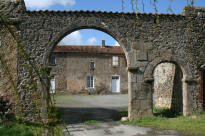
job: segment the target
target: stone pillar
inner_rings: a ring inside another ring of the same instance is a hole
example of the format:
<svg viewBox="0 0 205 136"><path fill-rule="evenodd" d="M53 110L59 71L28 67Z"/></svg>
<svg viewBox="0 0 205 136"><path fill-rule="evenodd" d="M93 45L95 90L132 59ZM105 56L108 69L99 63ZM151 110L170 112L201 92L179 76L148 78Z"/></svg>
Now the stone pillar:
<svg viewBox="0 0 205 136"><path fill-rule="evenodd" d="M129 71L128 74L128 85L129 97L129 101L128 116L130 120L131 120L142 115L152 115L152 97L151 86L149 83L145 83L143 79L143 73L141 73L137 71Z"/></svg>
<svg viewBox="0 0 205 136"><path fill-rule="evenodd" d="M192 104L194 104L193 101L194 103L193 98L194 100L193 95L193 91L195 88L195 86L197 82L184 76L182 80L183 86L183 114L184 116L188 116L192 114L194 110L194 107L197 107Z"/></svg>

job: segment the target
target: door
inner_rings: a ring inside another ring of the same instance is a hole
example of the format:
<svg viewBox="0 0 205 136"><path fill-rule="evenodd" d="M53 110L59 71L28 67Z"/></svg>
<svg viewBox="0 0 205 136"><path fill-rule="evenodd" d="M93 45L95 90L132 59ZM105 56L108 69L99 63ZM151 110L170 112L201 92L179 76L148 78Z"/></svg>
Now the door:
<svg viewBox="0 0 205 136"><path fill-rule="evenodd" d="M118 76L112 76L111 81L111 91L114 92L120 92L120 77Z"/></svg>

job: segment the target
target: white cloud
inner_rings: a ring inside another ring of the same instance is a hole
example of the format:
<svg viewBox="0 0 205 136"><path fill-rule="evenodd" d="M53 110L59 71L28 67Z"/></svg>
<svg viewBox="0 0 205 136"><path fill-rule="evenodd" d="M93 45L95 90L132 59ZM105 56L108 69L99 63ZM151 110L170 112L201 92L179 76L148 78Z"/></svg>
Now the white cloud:
<svg viewBox="0 0 205 136"><path fill-rule="evenodd" d="M120 46L118 42L116 40L114 46Z"/></svg>
<svg viewBox="0 0 205 136"><path fill-rule="evenodd" d="M60 45L81 45L82 43L82 36L80 32L78 31L74 31L76 32L73 32L64 38L63 38L59 44Z"/></svg>
<svg viewBox="0 0 205 136"><path fill-rule="evenodd" d="M92 45L96 43L97 41L98 40L94 37L92 37L88 39L86 43L89 45Z"/></svg>
<svg viewBox="0 0 205 136"><path fill-rule="evenodd" d="M25 0L25 3L27 7L34 9L43 9L48 8L56 4L59 4L64 6L68 5L72 6L75 5L75 0Z"/></svg>

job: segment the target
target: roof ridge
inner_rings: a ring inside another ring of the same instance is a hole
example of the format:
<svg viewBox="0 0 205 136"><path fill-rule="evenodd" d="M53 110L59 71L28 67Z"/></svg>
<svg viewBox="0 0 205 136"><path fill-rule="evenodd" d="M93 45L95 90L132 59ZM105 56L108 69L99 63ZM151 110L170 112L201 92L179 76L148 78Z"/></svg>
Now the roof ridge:
<svg viewBox="0 0 205 136"><path fill-rule="evenodd" d="M133 15L163 15L178 16L183 16L182 14L164 13L144 13L128 12L124 12L108 11L103 11L87 10L63 10L65 11L57 10L32 10L32 11L30 10L25 11L28 13L94 13L109 14L118 14Z"/></svg>
<svg viewBox="0 0 205 136"><path fill-rule="evenodd" d="M86 53L101 54L124 54L124 53L123 49L119 46L109 46L105 47L99 46L56 46L56 47L53 52L56 53L68 52L69 53Z"/></svg>

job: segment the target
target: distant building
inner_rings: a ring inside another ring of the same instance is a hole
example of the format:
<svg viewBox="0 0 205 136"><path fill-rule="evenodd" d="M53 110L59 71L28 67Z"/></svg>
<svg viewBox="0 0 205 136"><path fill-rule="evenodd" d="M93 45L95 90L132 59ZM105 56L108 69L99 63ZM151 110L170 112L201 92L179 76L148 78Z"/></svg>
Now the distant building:
<svg viewBox="0 0 205 136"><path fill-rule="evenodd" d="M51 66L52 67L51 74L52 77L51 82L51 92L62 93L82 93L93 94L122 92L125 93L128 91L128 76L126 68L127 67L126 60L124 53L120 46L57 46L54 50L50 60Z"/></svg>

